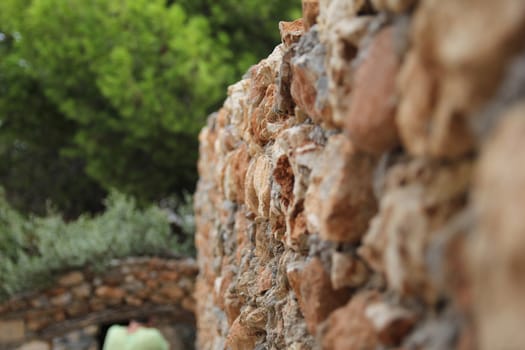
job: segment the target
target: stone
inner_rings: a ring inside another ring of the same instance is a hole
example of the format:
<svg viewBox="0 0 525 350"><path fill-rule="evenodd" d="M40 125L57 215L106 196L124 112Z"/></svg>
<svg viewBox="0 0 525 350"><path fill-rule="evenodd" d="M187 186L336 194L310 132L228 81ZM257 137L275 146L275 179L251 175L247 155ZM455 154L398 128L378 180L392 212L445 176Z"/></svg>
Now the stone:
<svg viewBox="0 0 525 350"><path fill-rule="evenodd" d="M125 292L121 289L117 287L103 286L99 286L95 291L95 295L103 299L108 299L119 300L119 301L125 296Z"/></svg>
<svg viewBox="0 0 525 350"><path fill-rule="evenodd" d="M71 291L74 297L80 299L84 299L88 298L91 294L91 286L87 283L83 283L79 285L74 287L73 287Z"/></svg>
<svg viewBox="0 0 525 350"><path fill-rule="evenodd" d="M52 310L50 311L34 311L26 313L26 325L28 330L33 331L38 331L46 327L53 322Z"/></svg>
<svg viewBox="0 0 525 350"><path fill-rule="evenodd" d="M303 36L295 48L295 53L290 62L292 74L290 89L291 96L299 108L317 123L332 126L331 111L327 99L328 91L325 65L326 49L319 41L317 28L314 28Z"/></svg>
<svg viewBox="0 0 525 350"><path fill-rule="evenodd" d="M77 285L83 282L84 280L84 276L82 272L77 271L73 271L64 275L58 279L58 284L61 286L65 287L69 287Z"/></svg>
<svg viewBox="0 0 525 350"><path fill-rule="evenodd" d="M302 7L303 19L305 31L309 31L311 27L316 24L317 20L317 16L319 15L319 0L302 0Z"/></svg>
<svg viewBox="0 0 525 350"><path fill-rule="evenodd" d="M239 316L233 323L229 331L227 338L226 344L233 350L241 350L254 349L258 338L259 334L258 330L250 328L242 324Z"/></svg>
<svg viewBox="0 0 525 350"><path fill-rule="evenodd" d="M264 330L267 322L267 310L261 307L259 308L248 306L241 312L240 318L242 323L248 327L252 329Z"/></svg>
<svg viewBox="0 0 525 350"><path fill-rule="evenodd" d="M367 306L365 312L366 317L370 320L381 343L388 346L394 346L399 345L405 336L410 332L417 320L416 315L412 312L399 306L390 304L384 301L378 301Z"/></svg>
<svg viewBox="0 0 525 350"><path fill-rule="evenodd" d="M196 302L194 298L186 296L187 297L184 297L181 303L181 305L184 309L189 311L193 313L196 311Z"/></svg>
<svg viewBox="0 0 525 350"><path fill-rule="evenodd" d="M42 341L35 340L37 341L32 341L25 344L17 348L16 350L49 350L51 349L50 345L46 342Z"/></svg>
<svg viewBox="0 0 525 350"><path fill-rule="evenodd" d="M271 289L273 276L272 270L270 267L266 266L262 271L260 274L257 282L258 286L258 293L262 293L270 289Z"/></svg>
<svg viewBox="0 0 525 350"><path fill-rule="evenodd" d="M344 135L339 134L330 137L318 165L312 170L311 183L306 194L305 205L307 227L310 232L319 232L322 239L339 242L358 242L366 232L370 218L374 215L377 206L372 189L371 179L375 164L375 158L357 150L350 140Z"/></svg>
<svg viewBox="0 0 525 350"><path fill-rule="evenodd" d="M390 26L381 30L376 34L367 48L367 52L356 70L353 83L350 106L345 121L345 130L355 145L359 148L368 152L380 154L398 145L399 141L397 126L395 122L395 114L397 102L396 89L396 82L399 66L399 60L394 45L394 28Z"/></svg>
<svg viewBox="0 0 525 350"><path fill-rule="evenodd" d="M353 287L351 288L359 287L367 281L369 274L368 269L362 261L357 257L347 254L337 252L333 252L331 259L331 271L330 276L332 287L336 290L346 287Z"/></svg>
<svg viewBox="0 0 525 350"><path fill-rule="evenodd" d="M271 175L272 169L270 161L267 157L261 156L251 161L246 174L245 191L245 199L248 207L252 212L264 217L268 217L269 214L271 183Z"/></svg>
<svg viewBox="0 0 525 350"><path fill-rule="evenodd" d="M65 311L67 315L73 317L81 315L86 314L89 312L89 304L84 301L76 301L71 303L71 304L66 306Z"/></svg>
<svg viewBox="0 0 525 350"><path fill-rule="evenodd" d="M503 76L504 68L516 53L523 49L522 38L525 32L525 2L510 0L495 3L489 0L481 0L474 2L464 2L431 0L422 2L417 8L411 31L413 50L401 69L400 84L400 103L397 118L402 139L408 150L414 154L445 158L459 157L472 151L475 145L473 131L470 126L470 118L476 118L477 113L494 94ZM473 39L483 32L487 32L487 36L481 45L475 45ZM486 30L487 20L494 24L490 31ZM471 12L471 6L475 6L477 11Z"/></svg>
<svg viewBox="0 0 525 350"><path fill-rule="evenodd" d="M23 320L18 320L0 320L0 344L11 343L18 342L23 340L25 336L25 324Z"/></svg>
<svg viewBox="0 0 525 350"><path fill-rule="evenodd" d="M355 65L353 62L357 59L361 43L368 32L372 22L371 16L358 16L332 23L328 31L324 31L320 30L320 41L325 45L327 53L326 64L327 84L327 98L328 104L332 112L331 120L333 126L340 128L344 126L345 120L352 101L351 95L353 90L353 83L355 71Z"/></svg>
<svg viewBox="0 0 525 350"><path fill-rule="evenodd" d="M381 299L379 295L376 291L366 291L353 296L351 300L345 306L334 311L327 320L323 328L324 332L322 339L322 348L328 350L348 350L375 349L379 347L380 343L373 324L366 315L366 308Z"/></svg>
<svg viewBox="0 0 525 350"><path fill-rule="evenodd" d="M66 292L62 294L60 294L51 298L50 299L50 303L55 306L63 306L67 305L71 302L73 298L71 293L70 292Z"/></svg>
<svg viewBox="0 0 525 350"><path fill-rule="evenodd" d="M417 0L371 0L374 7L376 9L379 11L391 12L396 14L400 14L407 11L417 3Z"/></svg>
<svg viewBox="0 0 525 350"><path fill-rule="evenodd" d="M287 267L287 274L289 282L296 295L299 302L300 308L306 322L310 334L315 335L318 325L328 317L332 311L345 304L351 295L349 289L343 289L335 290L332 288L329 275L318 258L314 258L305 264L292 264Z"/></svg>
<svg viewBox="0 0 525 350"><path fill-rule="evenodd" d="M279 22L279 29L281 36L282 43L284 44L285 48L289 48L293 44L298 42L302 35L304 31L303 19L301 18L291 22L287 22L283 21Z"/></svg>
<svg viewBox="0 0 525 350"><path fill-rule="evenodd" d="M525 143L525 104L521 103L510 108L506 112L490 139L482 150L481 157L477 170L473 195L473 201L477 222L475 231L468 243L468 268L472 275L473 313L477 327L477 337L479 348L484 350L502 346L506 349L520 349L525 340L525 336L520 326L524 320L525 303L522 296L525 291L525 261L523 257L525 224L523 217L522 203L525 189L525 162L524 153L520 151Z"/></svg>
<svg viewBox="0 0 525 350"><path fill-rule="evenodd" d="M34 308L42 308L46 307L50 305L50 301L45 295L41 295L41 296L34 298L30 301L31 306Z"/></svg>
<svg viewBox="0 0 525 350"><path fill-rule="evenodd" d="M319 15L318 22L322 30L327 34L328 36L333 26L344 21L355 17L359 11L365 4L366 0L319 0Z"/></svg>
<svg viewBox="0 0 525 350"><path fill-rule="evenodd" d="M472 165L470 161L457 161L446 164L421 160L413 160L407 163L400 163L390 168L387 175L385 192L381 199L379 213L372 221L369 229L358 252L372 269L385 275L390 288L404 295L418 295L428 302L435 302L439 293L429 274L429 267L426 260L427 248L432 239L439 234L453 214L463 208L465 201L464 196L471 181Z"/></svg>
<svg viewBox="0 0 525 350"><path fill-rule="evenodd" d="M125 303L129 305L131 305L137 307L138 307L144 304L143 300L137 297L131 296L126 296L125 299Z"/></svg>
<svg viewBox="0 0 525 350"><path fill-rule="evenodd" d="M177 282L169 282L161 286L159 291L161 294L169 298L172 302L176 302L180 300L184 297L185 293L183 289L179 286Z"/></svg>

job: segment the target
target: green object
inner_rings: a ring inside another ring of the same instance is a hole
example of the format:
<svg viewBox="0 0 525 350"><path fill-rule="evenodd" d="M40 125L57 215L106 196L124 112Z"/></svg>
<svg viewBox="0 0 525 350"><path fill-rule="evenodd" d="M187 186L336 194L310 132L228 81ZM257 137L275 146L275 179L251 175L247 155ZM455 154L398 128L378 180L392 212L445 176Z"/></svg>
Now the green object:
<svg viewBox="0 0 525 350"><path fill-rule="evenodd" d="M126 326L114 325L109 328L103 348L103 350L165 350L169 349L169 344L158 330L154 328L142 327L130 334Z"/></svg>
<svg viewBox="0 0 525 350"><path fill-rule="evenodd" d="M134 200L116 192L111 193L106 202L106 212L95 217L83 216L74 221L66 222L58 215L50 215L46 217L25 217L11 208L5 200L0 187L0 302L20 292L37 290L53 284L57 274L63 271L89 266L101 271L113 260L130 256L153 256L188 255L194 253L193 241L190 232L175 235L171 232L167 212L154 206L143 209L138 209ZM192 225L189 221L186 229L191 229Z"/></svg>
<svg viewBox="0 0 525 350"><path fill-rule="evenodd" d="M220 107L225 97L228 85L240 79L250 65L267 56L279 42L278 21L300 16L298 0L118 0L0 0L0 183L6 188L8 199L25 212L44 214L47 198L71 219L85 208L92 213L98 211L97 203L113 188L137 198L141 204L161 200L173 194L191 193L196 180L197 132L204 124L208 114Z"/></svg>

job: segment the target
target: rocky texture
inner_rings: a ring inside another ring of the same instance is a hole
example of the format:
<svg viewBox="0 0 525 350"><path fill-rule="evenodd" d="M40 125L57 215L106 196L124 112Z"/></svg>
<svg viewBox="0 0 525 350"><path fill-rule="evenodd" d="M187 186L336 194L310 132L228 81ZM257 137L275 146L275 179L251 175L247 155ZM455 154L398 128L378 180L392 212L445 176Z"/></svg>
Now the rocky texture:
<svg viewBox="0 0 525 350"><path fill-rule="evenodd" d="M195 200L199 273L196 289L199 349L364 349L429 350L522 349L525 339L519 327L525 322L524 283L525 279L523 202L525 183L525 119L524 58L525 2L518 0L318 0L303 0L303 20L279 24L282 42L268 58L251 68L243 80L230 87L223 109L210 116L200 135L199 182Z"/></svg>
<svg viewBox="0 0 525 350"><path fill-rule="evenodd" d="M149 316L168 316L171 323L192 323L194 318L195 302L193 295L195 276L197 272L195 263L192 259L176 260L153 258L130 258L122 261L114 261L112 267L101 273L89 268L67 272L57 277L54 286L48 289L13 298L0 306L0 349L12 349L23 343L34 340L56 343L52 349L63 349L58 344L65 342L59 339L69 333L82 332L70 337L74 339L86 338L86 350L94 343L92 332L80 331L93 325L97 330L100 324L126 320L134 317ZM83 349L78 343L74 348Z"/></svg>

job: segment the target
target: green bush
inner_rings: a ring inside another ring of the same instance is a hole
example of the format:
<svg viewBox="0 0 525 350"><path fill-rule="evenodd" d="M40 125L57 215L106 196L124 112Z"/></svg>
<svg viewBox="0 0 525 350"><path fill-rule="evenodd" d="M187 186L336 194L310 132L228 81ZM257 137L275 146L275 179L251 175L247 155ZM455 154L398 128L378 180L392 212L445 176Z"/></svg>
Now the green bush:
<svg viewBox="0 0 525 350"><path fill-rule="evenodd" d="M25 218L6 203L4 196L0 196L0 300L19 292L30 290L44 286L52 280L56 272L88 265L100 270L113 259L131 256L157 256L186 255L194 252L192 235L185 231L183 237L174 235L170 229L169 219L166 211L157 207L152 207L142 210L137 209L135 201L121 194L112 191L106 202L107 209L103 214L95 217L81 216L75 221L67 223L58 215L50 215L43 218L35 217Z"/></svg>

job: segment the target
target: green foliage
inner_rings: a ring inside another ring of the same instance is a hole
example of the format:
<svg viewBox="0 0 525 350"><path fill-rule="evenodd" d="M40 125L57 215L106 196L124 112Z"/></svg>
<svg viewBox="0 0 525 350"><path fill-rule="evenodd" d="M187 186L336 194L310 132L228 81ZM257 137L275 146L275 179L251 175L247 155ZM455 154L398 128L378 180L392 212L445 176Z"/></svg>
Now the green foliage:
<svg viewBox="0 0 525 350"><path fill-rule="evenodd" d="M1 195L0 200L0 300L19 292L38 288L53 280L53 275L58 271L89 265L99 269L107 265L111 259L132 256L171 255L184 255L193 252L192 237L186 232L182 239L171 233L167 212L157 207L151 207L144 210L138 210L134 201L124 195L113 192L106 201L107 208L104 214L94 217L81 216L75 222L66 223L59 215L51 215L45 218L31 217L27 219L10 207Z"/></svg>
<svg viewBox="0 0 525 350"><path fill-rule="evenodd" d="M271 53L280 40L278 28L278 22L282 20L291 20L301 17L300 0L247 0L243 1L231 0L212 1L208 0L172 0L167 2L179 4L190 13L198 13L207 16L213 32L217 37L223 36L228 38L228 47L234 54L233 60L229 64L237 69L237 79L243 74L248 67Z"/></svg>
<svg viewBox="0 0 525 350"><path fill-rule="evenodd" d="M6 189L9 199L19 208L42 214L47 199L68 216L99 209L96 203L111 188L136 196L141 203L156 201L171 195L192 191L196 180L197 134L208 114L219 106L225 96L226 86L239 79L249 65L269 54L278 41L277 20L298 16L299 1L259 0L240 1L182 0L89 0L1 0L0 5L0 90L0 181ZM26 164L29 158L38 176L32 176ZM75 205L67 197L75 197Z"/></svg>

